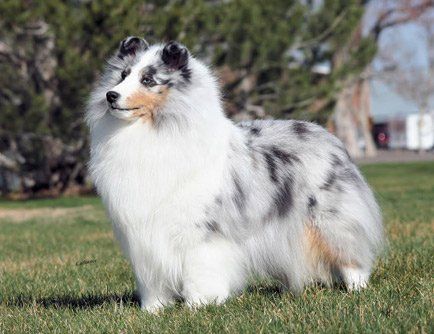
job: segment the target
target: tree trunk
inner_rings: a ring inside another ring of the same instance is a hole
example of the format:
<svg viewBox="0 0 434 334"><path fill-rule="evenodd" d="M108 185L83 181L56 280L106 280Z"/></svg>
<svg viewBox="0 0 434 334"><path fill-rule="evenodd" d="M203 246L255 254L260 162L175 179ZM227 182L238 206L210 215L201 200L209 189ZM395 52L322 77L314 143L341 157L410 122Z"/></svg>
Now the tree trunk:
<svg viewBox="0 0 434 334"><path fill-rule="evenodd" d="M365 156L372 157L377 155L377 150L372 134L370 121L371 113L371 105L370 88L369 81L365 79L361 79L363 80L359 83L360 87L360 100L359 119L365 143Z"/></svg>
<svg viewBox="0 0 434 334"><path fill-rule="evenodd" d="M336 134L343 142L347 149L352 158L358 158L363 155L357 141L357 132L358 134L357 122L352 111L352 105L353 87L346 87L340 92L338 96L335 110L335 114Z"/></svg>

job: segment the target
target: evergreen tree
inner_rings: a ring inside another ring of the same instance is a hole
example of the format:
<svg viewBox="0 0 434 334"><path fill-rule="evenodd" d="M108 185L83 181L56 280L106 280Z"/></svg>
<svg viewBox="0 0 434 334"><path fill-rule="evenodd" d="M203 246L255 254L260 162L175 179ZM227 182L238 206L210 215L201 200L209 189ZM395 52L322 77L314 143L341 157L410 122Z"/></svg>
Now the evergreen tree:
<svg viewBox="0 0 434 334"><path fill-rule="evenodd" d="M125 36L132 35L144 36L149 42L177 40L187 45L193 54L207 61L220 74L228 114L236 119L254 117L300 118L325 122L334 106L336 93L347 77L359 74L374 55L375 43L369 38L353 47L350 42L363 14L363 0L324 0L323 5L316 8L309 1L293 0L271 0L267 1L245 0L224 1L178 0L157 0L145 2L138 0L65 1L57 0L34 1L14 0L3 0L0 5L0 118L0 186L5 194L13 188L31 193L42 190L62 192L76 184L84 184L86 177L85 162L87 158L86 128L82 121L85 102L93 83L104 64L104 60Z"/></svg>

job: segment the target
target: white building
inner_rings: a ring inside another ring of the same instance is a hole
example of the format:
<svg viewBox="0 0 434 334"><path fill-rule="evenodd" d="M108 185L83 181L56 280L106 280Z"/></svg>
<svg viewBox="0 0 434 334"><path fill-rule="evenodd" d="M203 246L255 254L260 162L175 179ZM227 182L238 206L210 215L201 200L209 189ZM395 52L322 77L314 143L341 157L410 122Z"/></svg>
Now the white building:
<svg viewBox="0 0 434 334"><path fill-rule="evenodd" d="M434 111L428 114L424 115L423 119L421 136L419 136L419 116L417 106L412 102L405 99L396 93L386 85L380 81L373 81L371 84L371 91L372 115L374 124L382 124L387 125L389 136L389 148L403 148L413 150L418 150L420 145L420 141L422 141L422 148L426 150L434 148Z"/></svg>

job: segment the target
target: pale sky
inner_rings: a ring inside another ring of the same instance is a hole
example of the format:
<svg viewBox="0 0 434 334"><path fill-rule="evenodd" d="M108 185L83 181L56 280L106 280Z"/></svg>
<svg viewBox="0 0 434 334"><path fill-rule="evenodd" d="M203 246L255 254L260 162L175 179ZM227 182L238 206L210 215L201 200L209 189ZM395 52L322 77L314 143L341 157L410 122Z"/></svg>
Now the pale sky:
<svg viewBox="0 0 434 334"><path fill-rule="evenodd" d="M397 63L399 67L403 69L410 68L416 68L428 69L428 46L426 33L424 29L416 23L407 23L384 30L380 36L379 47L388 49L388 57ZM388 117L399 116L417 112L418 109L415 103L400 96L391 88L379 80L373 80L371 85L372 111L375 120L381 121ZM367 8L364 19L364 25L365 31L370 28L379 10L384 3L395 4L400 0L393 2L386 0L372 0ZM373 66L374 70L379 71L383 67L381 59L377 57L373 62ZM434 17L434 9L424 14ZM434 110L434 91L431 106Z"/></svg>

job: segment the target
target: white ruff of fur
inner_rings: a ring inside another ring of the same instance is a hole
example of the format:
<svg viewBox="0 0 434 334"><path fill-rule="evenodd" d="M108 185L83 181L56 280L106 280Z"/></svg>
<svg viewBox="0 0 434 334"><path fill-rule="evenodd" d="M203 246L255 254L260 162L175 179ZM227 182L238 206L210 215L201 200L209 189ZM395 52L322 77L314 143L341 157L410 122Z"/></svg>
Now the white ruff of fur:
<svg viewBox="0 0 434 334"><path fill-rule="evenodd" d="M342 280L350 290L365 287L383 240L383 231L380 212L371 191L337 139L312 123L289 121L258 121L235 125L223 113L216 81L210 71L200 62L189 55L188 66L191 76L186 82L170 88L166 101L157 109L155 120L124 119L109 110L105 97L106 92L119 86L124 95L133 93L136 79L127 77L123 83L118 83L124 60L117 60L117 65L108 69L93 94L89 105L87 118L91 133L90 173L113 224L114 232L133 268L142 307L152 312L182 296L189 305L223 301L242 290L252 275L276 279L296 294L308 283L321 282L329 285ZM160 60L162 45L157 45L135 55L130 74Z"/></svg>

